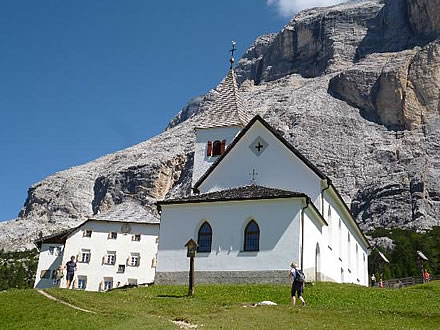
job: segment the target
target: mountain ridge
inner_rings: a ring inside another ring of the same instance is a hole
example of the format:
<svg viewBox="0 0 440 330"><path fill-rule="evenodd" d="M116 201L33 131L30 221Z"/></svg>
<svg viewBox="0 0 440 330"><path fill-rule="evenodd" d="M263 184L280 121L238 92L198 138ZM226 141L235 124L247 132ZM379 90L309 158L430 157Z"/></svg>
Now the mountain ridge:
<svg viewBox="0 0 440 330"><path fill-rule="evenodd" d="M280 32L259 37L244 54L235 68L240 84L240 92L250 116L259 114L319 168L331 178L352 210L357 221L365 231L378 227L427 228L440 224L440 60L440 41L440 0L363 0L330 7L305 10L295 15ZM190 194L194 140L194 128L202 122L204 114L216 110L209 107L216 93L212 90L205 95L193 98L171 121L164 132L146 141L82 165L58 172L31 186L24 206L16 219L0 224L0 246L9 249L29 247L31 240L38 236L76 225L98 211L102 211L133 197L155 214L154 202L167 196L174 197Z"/></svg>

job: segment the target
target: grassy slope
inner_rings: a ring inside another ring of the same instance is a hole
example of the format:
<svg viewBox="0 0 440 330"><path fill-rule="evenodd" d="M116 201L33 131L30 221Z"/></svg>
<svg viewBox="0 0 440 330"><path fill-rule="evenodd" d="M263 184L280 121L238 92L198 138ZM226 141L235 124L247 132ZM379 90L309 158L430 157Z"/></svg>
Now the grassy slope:
<svg viewBox="0 0 440 330"><path fill-rule="evenodd" d="M196 287L196 297L192 298L185 297L186 288L177 286L163 286L115 291L107 293L94 293L57 289L47 290L51 294L81 307L96 311L98 315L92 315L72 309L64 305L48 300L32 290L11 290L0 294L0 328L12 329L25 328L49 328L78 329L109 328L116 329L155 328L175 328L169 320L182 319L209 328L272 328L285 329L289 328L364 329L440 328L440 282L399 290L389 290L328 283L322 283L306 288L305 296L308 304L306 308L289 306L289 287L274 285L235 285L227 286L213 285ZM263 300L271 300L281 305L261 307L243 307L244 304Z"/></svg>

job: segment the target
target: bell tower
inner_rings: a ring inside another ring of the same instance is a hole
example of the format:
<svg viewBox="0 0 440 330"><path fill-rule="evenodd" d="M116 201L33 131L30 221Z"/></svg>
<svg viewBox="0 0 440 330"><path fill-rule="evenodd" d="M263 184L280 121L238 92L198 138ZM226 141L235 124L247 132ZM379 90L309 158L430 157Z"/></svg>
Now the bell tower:
<svg viewBox="0 0 440 330"><path fill-rule="evenodd" d="M235 42L233 42L231 52L232 55L230 59L231 66L226 76L214 91L212 103L209 110L203 118L203 124L195 128L196 134L195 149L192 182L192 187L208 169L225 151L235 137L248 122L248 118L238 91L237 77L233 68L234 59L233 55L235 50Z"/></svg>

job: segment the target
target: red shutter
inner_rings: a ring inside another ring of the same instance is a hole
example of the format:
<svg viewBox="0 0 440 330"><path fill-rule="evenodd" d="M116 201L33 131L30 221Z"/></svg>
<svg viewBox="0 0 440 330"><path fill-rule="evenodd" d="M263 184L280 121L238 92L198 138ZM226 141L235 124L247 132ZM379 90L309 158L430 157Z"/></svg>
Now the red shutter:
<svg viewBox="0 0 440 330"><path fill-rule="evenodd" d="M212 156L212 141L208 141L207 156Z"/></svg>
<svg viewBox="0 0 440 330"><path fill-rule="evenodd" d="M226 142L226 140L222 140L221 145L221 154L223 154L225 150Z"/></svg>

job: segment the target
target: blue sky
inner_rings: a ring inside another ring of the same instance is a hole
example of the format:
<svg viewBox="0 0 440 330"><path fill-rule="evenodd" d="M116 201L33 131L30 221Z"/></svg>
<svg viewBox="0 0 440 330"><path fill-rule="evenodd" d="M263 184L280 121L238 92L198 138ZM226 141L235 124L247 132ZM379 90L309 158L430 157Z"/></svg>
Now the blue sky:
<svg viewBox="0 0 440 330"><path fill-rule="evenodd" d="M55 172L90 161L102 155L122 149L145 140L161 132L170 120L191 97L205 93L222 79L228 68L228 52L231 40L237 40L238 58L257 36L269 32L277 32L287 23L289 15L301 8L303 0L150 1L136 0L125 1L105 0L86 1L32 0L11 1L3 0L0 6L0 221L16 217L26 198L28 187ZM314 0L322 4L339 1Z"/></svg>

